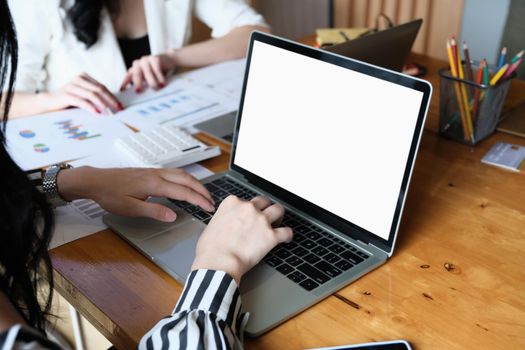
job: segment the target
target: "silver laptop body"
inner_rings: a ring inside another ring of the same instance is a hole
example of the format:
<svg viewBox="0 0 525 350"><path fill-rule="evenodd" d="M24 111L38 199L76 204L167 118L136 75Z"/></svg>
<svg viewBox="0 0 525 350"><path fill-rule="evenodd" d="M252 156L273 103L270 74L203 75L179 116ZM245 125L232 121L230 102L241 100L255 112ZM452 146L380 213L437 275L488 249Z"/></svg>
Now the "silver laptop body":
<svg viewBox="0 0 525 350"><path fill-rule="evenodd" d="M285 247L278 247L244 277L241 284L243 309L251 314L246 330L251 337L262 334L384 263L392 253L432 89L427 82L255 31L251 36L242 95L237 119L229 170L202 180L209 189L221 186L247 189L252 194L263 194L284 205L291 218L285 217L285 222L298 222L291 251L303 253L293 258L284 253ZM207 222L200 210L188 204L156 198L152 199L170 207L178 213L175 223L162 223L142 218L128 218L112 215L104 216L105 223L179 282L184 283L193 261L196 243ZM317 257L304 254L305 244L315 245L316 251L328 250L317 262L307 265L304 259ZM338 123L343 119L356 125L345 124L346 130ZM391 115L385 116L378 111L385 107ZM335 137L341 130L346 137ZM377 112L366 116L368 109ZM385 159L374 159L379 155L384 155ZM352 111L361 109L356 117ZM292 86L301 91L296 95ZM352 138L361 140L353 145ZM371 141L361 135L368 135Z"/></svg>

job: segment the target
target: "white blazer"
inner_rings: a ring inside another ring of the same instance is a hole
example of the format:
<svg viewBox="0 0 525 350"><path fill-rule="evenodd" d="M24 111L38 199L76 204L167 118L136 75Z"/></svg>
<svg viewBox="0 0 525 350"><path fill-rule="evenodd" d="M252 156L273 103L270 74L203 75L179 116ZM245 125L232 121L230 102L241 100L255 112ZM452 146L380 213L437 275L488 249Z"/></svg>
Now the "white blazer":
<svg viewBox="0 0 525 350"><path fill-rule="evenodd" d="M85 72L114 91L118 90L126 72L125 65L109 14L104 10L102 14L101 27L98 41L88 49L75 36L72 24L67 18L67 10L74 4L74 0L8 0L17 31L19 46L19 60L15 90L24 92L53 91L65 85L74 77ZM242 0L144 0L145 13L151 53L156 54L162 53L171 48L180 48L188 42L191 36L191 22L193 13L212 29L212 38L221 37L236 27L247 25L266 25L262 16L257 13Z"/></svg>

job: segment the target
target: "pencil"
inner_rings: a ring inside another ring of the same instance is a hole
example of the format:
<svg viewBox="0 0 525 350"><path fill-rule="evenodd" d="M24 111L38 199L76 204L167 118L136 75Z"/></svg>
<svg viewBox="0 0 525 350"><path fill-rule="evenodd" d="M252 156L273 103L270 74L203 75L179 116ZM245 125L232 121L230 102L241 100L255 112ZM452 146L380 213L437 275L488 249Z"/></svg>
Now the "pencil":
<svg viewBox="0 0 525 350"><path fill-rule="evenodd" d="M473 109L472 110L472 114L474 123L476 123L477 119L477 115L479 106L479 102L480 98L481 88L475 88L474 101ZM481 61L478 67L478 69L476 83L481 84L483 77L483 67L485 63L485 62Z"/></svg>
<svg viewBox="0 0 525 350"><path fill-rule="evenodd" d="M469 81L474 81L473 71L472 68L471 61L468 48L466 42L463 42L463 48L466 66L466 75ZM474 93L474 88L470 85L470 90L472 96Z"/></svg>
<svg viewBox="0 0 525 350"><path fill-rule="evenodd" d="M506 72L503 78L508 78L513 72L517 70L518 66L521 64L522 60L521 57L520 59L513 63Z"/></svg>
<svg viewBox="0 0 525 350"><path fill-rule="evenodd" d="M523 54L524 54L525 50L522 50L515 55L511 61L511 64L513 64L522 58Z"/></svg>
<svg viewBox="0 0 525 350"><path fill-rule="evenodd" d="M454 82L454 88L458 104L458 108L460 112L461 119L464 138L466 140L468 140L469 134L466 126L466 122L464 112L463 103L461 97L460 90L458 82ZM451 71L453 77L457 77L456 66L456 62L457 62L454 58L453 50L452 49L451 43L448 39L446 43L447 53L448 57Z"/></svg>
<svg viewBox="0 0 525 350"><path fill-rule="evenodd" d="M506 56L507 54L507 47L503 47L501 51L501 52L498 64L497 65L498 69L499 69L504 66Z"/></svg>
<svg viewBox="0 0 525 350"><path fill-rule="evenodd" d="M490 81L490 85L493 86L496 84L503 75L508 68L509 66L508 62L507 64L503 65L491 79Z"/></svg>
<svg viewBox="0 0 525 350"><path fill-rule="evenodd" d="M465 116L467 128L471 141L474 142L474 135L472 121L468 100L469 100L467 91L465 83L460 83L461 95L465 112ZM458 51L457 56L457 69L458 75L461 80L464 80L463 67L461 60L461 56ZM452 38L452 42L453 42L455 47L455 40L456 39Z"/></svg>

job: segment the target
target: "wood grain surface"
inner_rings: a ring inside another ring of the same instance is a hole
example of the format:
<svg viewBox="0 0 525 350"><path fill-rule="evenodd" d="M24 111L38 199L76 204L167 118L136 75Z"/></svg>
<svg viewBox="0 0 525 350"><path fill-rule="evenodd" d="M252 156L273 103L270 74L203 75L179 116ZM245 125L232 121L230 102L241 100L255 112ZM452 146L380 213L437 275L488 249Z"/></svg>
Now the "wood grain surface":
<svg viewBox="0 0 525 350"><path fill-rule="evenodd" d="M524 144L524 139L498 132L473 148L441 138L437 133L439 89L437 69L445 66L445 62L414 54L414 60L427 66L429 73L426 77L435 87L428 119L417 159L394 255L386 264L257 339L246 339L246 349L296 349L403 338L408 340L415 349L521 349L525 348L525 181L525 174L509 172L480 163L480 159L496 141ZM108 229L57 248L51 251L57 290L108 338L118 349L133 349L144 333L160 319L170 313L183 287ZM525 100L525 82L514 81L504 107L507 111ZM220 157L203 163L215 172L227 167L229 154L225 153ZM199 135L205 142L216 143L212 139Z"/></svg>

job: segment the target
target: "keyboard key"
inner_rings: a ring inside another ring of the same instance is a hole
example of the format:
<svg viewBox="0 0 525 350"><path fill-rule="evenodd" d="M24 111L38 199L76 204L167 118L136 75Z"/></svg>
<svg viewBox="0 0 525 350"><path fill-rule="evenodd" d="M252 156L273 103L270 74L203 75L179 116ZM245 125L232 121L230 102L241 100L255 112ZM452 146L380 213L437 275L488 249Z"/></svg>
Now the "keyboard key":
<svg viewBox="0 0 525 350"><path fill-rule="evenodd" d="M222 179L216 179L218 180L215 180L212 182L218 186L221 186L225 184L225 181Z"/></svg>
<svg viewBox="0 0 525 350"><path fill-rule="evenodd" d="M340 258L336 255L332 253L330 253L326 255L322 258L324 259L328 262L330 263L334 263L340 260Z"/></svg>
<svg viewBox="0 0 525 350"><path fill-rule="evenodd" d="M327 247L333 245L333 241L332 241L329 239L325 237L326 238L322 238L316 242L318 243L318 244L324 247Z"/></svg>
<svg viewBox="0 0 525 350"><path fill-rule="evenodd" d="M315 267L326 274L331 277L336 277L343 272L325 261L320 261L314 265Z"/></svg>
<svg viewBox="0 0 525 350"><path fill-rule="evenodd" d="M300 257L307 255L309 252L308 250L304 249L305 248L299 246L291 251L296 255Z"/></svg>
<svg viewBox="0 0 525 350"><path fill-rule="evenodd" d="M276 267L280 265L283 261L280 259L274 256L271 256L267 258L266 257L265 261L267 264L273 267Z"/></svg>
<svg viewBox="0 0 525 350"><path fill-rule="evenodd" d="M336 267L344 271L348 270L349 269L354 266L353 264L347 261L343 260L340 261L336 263L335 264Z"/></svg>
<svg viewBox="0 0 525 350"><path fill-rule="evenodd" d="M208 218L204 220L203 221L204 224L208 224L211 220L211 217Z"/></svg>
<svg viewBox="0 0 525 350"><path fill-rule="evenodd" d="M296 256L292 256L285 260L289 265L296 266L302 263L303 262L303 260Z"/></svg>
<svg viewBox="0 0 525 350"><path fill-rule="evenodd" d="M362 252L358 251L356 254L364 259L367 259L369 256L366 254Z"/></svg>
<svg viewBox="0 0 525 350"><path fill-rule="evenodd" d="M294 271L294 272L288 275L287 277L291 280L296 283L298 283L302 281L307 278L306 276L298 271Z"/></svg>
<svg viewBox="0 0 525 350"><path fill-rule="evenodd" d="M321 238L322 237L320 233L313 231L310 232L305 235L305 236L309 238L309 239L316 240Z"/></svg>
<svg viewBox="0 0 525 350"><path fill-rule="evenodd" d="M305 263L297 267L297 269L305 274L316 282L320 284L327 282L330 278L326 275L313 267Z"/></svg>
<svg viewBox="0 0 525 350"><path fill-rule="evenodd" d="M299 284L299 285L308 291L310 291L318 287L320 285L309 279L308 279L300 283Z"/></svg>
<svg viewBox="0 0 525 350"><path fill-rule="evenodd" d="M204 220L210 217L211 216L207 213L201 210L198 211L192 214L195 217L200 220Z"/></svg>
<svg viewBox="0 0 525 350"><path fill-rule="evenodd" d="M195 213L196 212L201 210L198 206L192 205L190 205L183 209L187 212L191 214Z"/></svg>
<svg viewBox="0 0 525 350"><path fill-rule="evenodd" d="M317 244L311 240L307 239L303 241L299 244L307 249L311 250L313 248L317 246Z"/></svg>
<svg viewBox="0 0 525 350"><path fill-rule="evenodd" d="M275 269L280 272L285 275L286 275L293 271L295 269L289 265L285 263L282 264Z"/></svg>
<svg viewBox="0 0 525 350"><path fill-rule="evenodd" d="M235 187L231 184L228 183L220 187L224 190L229 191L233 189Z"/></svg>
<svg viewBox="0 0 525 350"><path fill-rule="evenodd" d="M238 196L243 193L242 190L238 189L232 189L230 192L230 194L232 194L236 196Z"/></svg>
<svg viewBox="0 0 525 350"><path fill-rule="evenodd" d="M222 190L217 190L219 191L214 191L213 194L219 198L223 199L229 195L228 193Z"/></svg>
<svg viewBox="0 0 525 350"><path fill-rule="evenodd" d="M320 246L317 246L311 251L315 254L319 256L323 256L329 252L328 250Z"/></svg>
<svg viewBox="0 0 525 350"><path fill-rule="evenodd" d="M208 189L208 191L212 192L220 190L217 186L212 183L208 183L203 185Z"/></svg>
<svg viewBox="0 0 525 350"><path fill-rule="evenodd" d="M342 252L346 250L340 245L336 243L328 248L331 251L337 254L341 253Z"/></svg>
<svg viewBox="0 0 525 350"><path fill-rule="evenodd" d="M294 231L294 236L293 241L298 242L296 243L301 243L303 241L307 239L306 236L300 234L296 234Z"/></svg>
<svg viewBox="0 0 525 350"><path fill-rule="evenodd" d="M292 241L292 242L282 244L283 247L289 250L295 249L298 245L298 244Z"/></svg>
<svg viewBox="0 0 525 350"><path fill-rule="evenodd" d="M300 225L299 224L296 220L290 218L290 219L282 221L288 226L294 228Z"/></svg>
<svg viewBox="0 0 525 350"><path fill-rule="evenodd" d="M311 253L302 258L305 260L305 261L311 264L313 264L322 259L318 257L318 256Z"/></svg>
<svg viewBox="0 0 525 350"><path fill-rule="evenodd" d="M294 227L294 231L298 233L303 234L310 232L311 232L311 229L303 225L299 225L299 226Z"/></svg>
<svg viewBox="0 0 525 350"><path fill-rule="evenodd" d="M363 259L355 254L349 251L346 251L339 255L342 257L342 258L349 261L355 265L363 261Z"/></svg>
<svg viewBox="0 0 525 350"><path fill-rule="evenodd" d="M341 244L343 244L346 243L342 240L336 237L333 237L332 235L331 239L335 242Z"/></svg>
<svg viewBox="0 0 525 350"><path fill-rule="evenodd" d="M288 250L284 249L278 249L274 254L278 257L282 259L285 259L293 255Z"/></svg>

